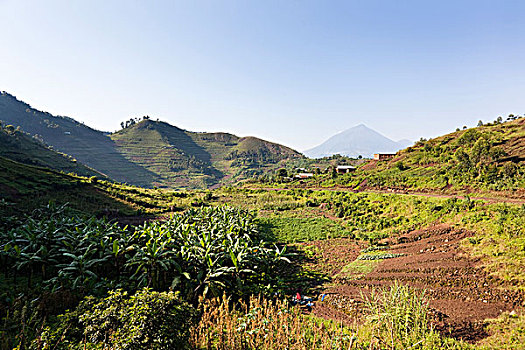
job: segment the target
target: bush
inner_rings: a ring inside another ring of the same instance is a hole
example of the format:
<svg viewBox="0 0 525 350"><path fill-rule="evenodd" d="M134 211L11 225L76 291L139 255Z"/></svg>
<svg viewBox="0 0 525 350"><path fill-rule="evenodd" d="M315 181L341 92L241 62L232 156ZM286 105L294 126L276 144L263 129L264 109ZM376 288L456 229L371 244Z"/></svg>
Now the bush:
<svg viewBox="0 0 525 350"><path fill-rule="evenodd" d="M182 349L187 348L190 327L195 320L196 312L189 304L182 302L177 293L169 292L155 292L148 289L144 289L131 296L126 292L119 290L111 292L107 298L97 300L91 296L87 298L73 311L59 316L57 322L46 327L40 338L33 342L33 348L52 349L98 349L102 348L121 349Z"/></svg>
<svg viewBox="0 0 525 350"><path fill-rule="evenodd" d="M396 166L398 170L403 171L408 169L408 167L401 161L400 161L396 163Z"/></svg>

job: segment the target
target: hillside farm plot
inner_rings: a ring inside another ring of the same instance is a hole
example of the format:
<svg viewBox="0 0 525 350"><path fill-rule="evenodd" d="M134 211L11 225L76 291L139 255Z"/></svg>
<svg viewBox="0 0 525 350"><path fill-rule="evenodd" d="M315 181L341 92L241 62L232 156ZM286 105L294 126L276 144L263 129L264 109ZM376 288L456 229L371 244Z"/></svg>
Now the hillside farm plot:
<svg viewBox="0 0 525 350"><path fill-rule="evenodd" d="M324 301L319 303L312 311L316 316L337 320L350 325L363 314L363 296L369 295L372 290L392 285L396 280L419 290L425 290L432 312L432 323L436 329L445 335L469 341L477 341L489 335L485 329L485 319L496 318L504 312L520 311L525 303L524 293L508 283L489 275L481 268L479 260L468 257L461 249L461 241L471 236L471 232L445 225L439 225L426 229L414 231L400 238L387 240L388 250L363 253L353 241L329 240L322 244L314 243L318 250L315 266L309 267L315 270L324 272L332 277L331 282L324 285L324 289L320 293L326 294ZM372 253L381 258L375 259L362 259Z"/></svg>

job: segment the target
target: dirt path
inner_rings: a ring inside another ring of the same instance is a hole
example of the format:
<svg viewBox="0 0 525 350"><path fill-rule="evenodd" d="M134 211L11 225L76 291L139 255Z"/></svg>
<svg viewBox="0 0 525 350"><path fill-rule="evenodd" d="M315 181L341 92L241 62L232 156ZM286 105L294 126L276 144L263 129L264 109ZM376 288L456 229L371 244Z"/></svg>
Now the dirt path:
<svg viewBox="0 0 525 350"><path fill-rule="evenodd" d="M407 195L427 197L440 198L446 199L451 198L465 199L468 197L462 195L454 194L430 193L404 190L388 189L383 190L373 189L367 189L358 191L344 187L339 187L321 188L315 187L317 188L305 188L314 191L340 191L356 193L371 193L388 194ZM472 200L480 200L492 203L525 204L525 199L520 198L498 197L492 197L484 196L486 197L473 196L475 197L467 196ZM246 189L253 190L280 191L287 191L287 188L254 188L246 187Z"/></svg>
<svg viewBox="0 0 525 350"><path fill-rule="evenodd" d="M525 305L525 295L499 279L489 276L480 266L480 261L468 257L461 249L460 242L473 234L461 229L455 229L445 225L440 225L428 229L415 231L390 242L389 252L403 255L399 257L381 260L369 274L337 276L345 264L355 260L359 254L359 247L355 241L347 239L305 243L316 246L319 252L317 262L311 269L323 270L332 277L332 283L324 285L325 301L318 303L312 312L317 316L339 320L345 323L352 324L362 311L362 295L366 295L373 288L388 286L396 280L420 290L425 290L430 302L432 323L443 334L470 341L477 341L487 336L484 327L484 319L498 317L503 311L521 310Z"/></svg>

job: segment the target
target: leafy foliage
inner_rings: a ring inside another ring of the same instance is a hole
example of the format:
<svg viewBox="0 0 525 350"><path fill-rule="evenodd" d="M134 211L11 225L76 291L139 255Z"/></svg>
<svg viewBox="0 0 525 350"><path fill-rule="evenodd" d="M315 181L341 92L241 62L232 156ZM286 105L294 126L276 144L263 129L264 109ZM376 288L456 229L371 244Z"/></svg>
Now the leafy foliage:
<svg viewBox="0 0 525 350"><path fill-rule="evenodd" d="M120 290L110 292L108 297L99 299L92 297L86 299L74 310L59 316L56 322L46 327L42 333L32 344L34 349L99 349L103 348L120 349L187 349L190 327L196 318L196 310L191 306L180 299L176 293L170 292L157 292L147 289L143 289L132 295Z"/></svg>
<svg viewBox="0 0 525 350"><path fill-rule="evenodd" d="M271 293L280 289L281 281L276 271L278 264L287 260L285 250L263 240L259 235L253 215L245 211L228 207L214 207L193 209L179 215L175 215L165 222L148 222L137 228L123 227L105 220L75 215L66 206L52 207L36 212L15 227L0 232L0 256L6 281L15 287L2 293L1 316L6 323L15 322L5 333L5 339L26 339L50 317L85 295L103 296L106 291L121 288L133 291L141 287L149 287L160 291L175 289L182 292L181 297L196 303L199 296L227 294L239 297L261 293ZM63 303L54 296L64 295L71 299L71 303ZM18 309L31 309L36 312L19 312L17 318L10 317Z"/></svg>
<svg viewBox="0 0 525 350"><path fill-rule="evenodd" d="M226 290L235 294L242 295L246 293L269 291L278 286L273 271L279 261L286 260L285 250L266 243L260 238L253 215L245 211L227 207L214 207L189 210L183 214L173 216L166 222L148 222L134 229L124 228L101 219L74 216L63 206L41 215L36 213L18 227L6 231L0 235L1 258L6 266L14 266L13 279L20 273L29 276L28 287L32 287L34 274L38 274L41 287L54 291L60 289L70 289L89 294L102 293L105 289L131 285L150 287L160 290L175 286L185 291L184 295L195 300L198 295L210 292L216 295Z"/></svg>
<svg viewBox="0 0 525 350"><path fill-rule="evenodd" d="M263 292L270 292L277 288L279 283L273 272L280 260L287 260L285 250L265 243L259 235L253 215L241 210L225 207L193 209L181 215L174 216L164 223L148 223L136 230L131 240L131 245L126 248L128 259L126 265L133 270L139 284L161 289L171 286L182 290L195 301L198 295L211 293L216 296L225 291L239 295Z"/></svg>

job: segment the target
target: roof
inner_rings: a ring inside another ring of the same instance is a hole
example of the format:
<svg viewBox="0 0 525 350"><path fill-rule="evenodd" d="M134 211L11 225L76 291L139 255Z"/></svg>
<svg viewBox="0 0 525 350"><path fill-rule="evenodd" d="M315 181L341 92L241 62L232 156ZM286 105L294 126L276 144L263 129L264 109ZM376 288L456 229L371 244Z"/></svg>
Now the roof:
<svg viewBox="0 0 525 350"><path fill-rule="evenodd" d="M296 175L295 176L295 177L302 178L312 177L315 175L312 173L300 173Z"/></svg>
<svg viewBox="0 0 525 350"><path fill-rule="evenodd" d="M355 167L354 166L342 165L341 166L337 166L337 169L355 169Z"/></svg>

